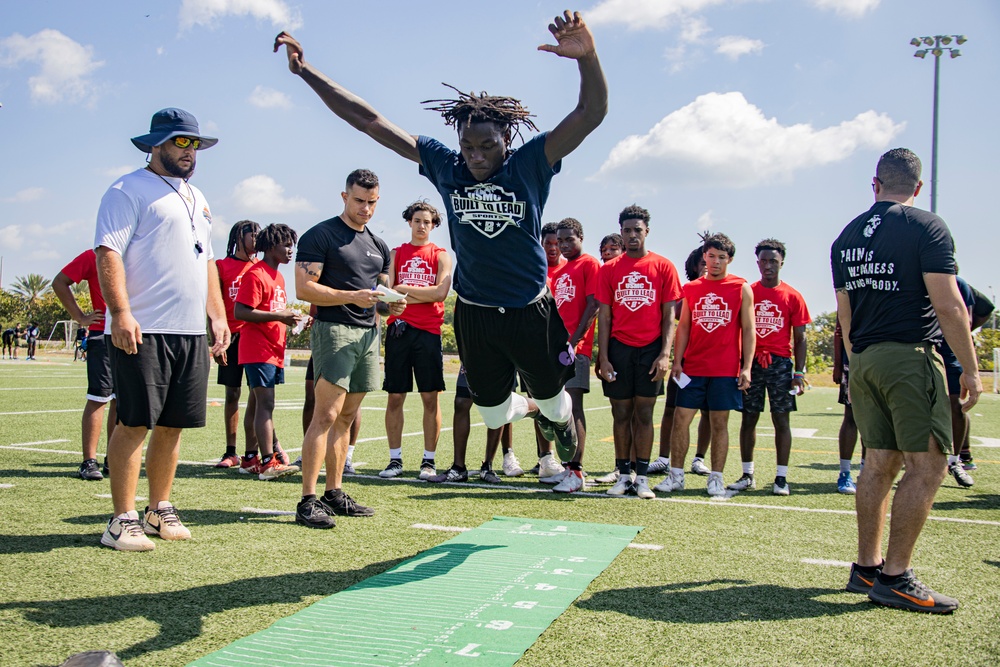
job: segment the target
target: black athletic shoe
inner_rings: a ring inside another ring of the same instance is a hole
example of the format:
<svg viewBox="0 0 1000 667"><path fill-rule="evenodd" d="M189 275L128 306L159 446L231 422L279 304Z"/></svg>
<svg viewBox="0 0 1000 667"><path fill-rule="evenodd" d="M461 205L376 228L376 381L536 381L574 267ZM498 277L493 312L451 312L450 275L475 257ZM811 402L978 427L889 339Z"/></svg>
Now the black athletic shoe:
<svg viewBox="0 0 1000 667"><path fill-rule="evenodd" d="M881 579L876 578L871 589L868 593L869 599L876 604L894 608L927 613L950 614L960 606L958 600L938 593L919 581L911 569L907 569L892 585L882 583Z"/></svg>
<svg viewBox="0 0 1000 667"><path fill-rule="evenodd" d="M571 419L562 424L551 421L539 412L535 419L544 438L550 441L555 441L557 455L561 461L571 461L575 455L578 446L577 435L574 421Z"/></svg>
<svg viewBox="0 0 1000 667"><path fill-rule="evenodd" d="M341 493L331 498L325 494L317 499L329 514L352 517L364 517L373 516L375 512L373 508L367 507L359 504L346 493Z"/></svg>
<svg viewBox="0 0 1000 667"><path fill-rule="evenodd" d="M323 529L334 528L336 524L335 520L327 511L324 505L316 498L302 499L297 505L295 519L296 523L312 528Z"/></svg>
<svg viewBox="0 0 1000 667"><path fill-rule="evenodd" d="M96 459L85 459L80 465L78 472L79 477L84 480L93 481L99 481L105 479L100 469Z"/></svg>
<svg viewBox="0 0 1000 667"><path fill-rule="evenodd" d="M501 479L492 468L481 468L479 472L480 481L490 484L498 484L503 483Z"/></svg>
<svg viewBox="0 0 1000 667"><path fill-rule="evenodd" d="M881 566L876 566L874 574L867 574L860 571L860 566L856 563L852 563L851 567L849 580L845 588L847 592L862 593L867 594L871 589L874 583L881 571Z"/></svg>
<svg viewBox="0 0 1000 667"><path fill-rule="evenodd" d="M459 469L454 465L443 473L437 474L426 479L426 481L433 483L456 482L468 482L468 473L467 469Z"/></svg>
<svg viewBox="0 0 1000 667"><path fill-rule="evenodd" d="M104 477L109 477L110 473L109 472L108 461L107 456L105 456L102 469L102 473Z"/></svg>

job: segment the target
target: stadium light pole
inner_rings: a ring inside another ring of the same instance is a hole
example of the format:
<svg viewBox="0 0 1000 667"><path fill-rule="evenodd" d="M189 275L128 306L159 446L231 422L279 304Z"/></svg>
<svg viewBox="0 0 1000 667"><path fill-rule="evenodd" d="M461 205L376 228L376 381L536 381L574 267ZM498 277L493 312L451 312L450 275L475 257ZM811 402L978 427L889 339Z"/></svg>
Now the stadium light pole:
<svg viewBox="0 0 1000 667"><path fill-rule="evenodd" d="M928 53L934 56L934 82L932 144L931 187L931 212L937 213L937 159L939 88L940 57L947 51L952 60L962 55L959 49L947 46L954 40L958 46L965 43L968 39L963 35L937 35L911 38L909 43L915 47L929 47L919 49L914 53L914 57L924 59Z"/></svg>

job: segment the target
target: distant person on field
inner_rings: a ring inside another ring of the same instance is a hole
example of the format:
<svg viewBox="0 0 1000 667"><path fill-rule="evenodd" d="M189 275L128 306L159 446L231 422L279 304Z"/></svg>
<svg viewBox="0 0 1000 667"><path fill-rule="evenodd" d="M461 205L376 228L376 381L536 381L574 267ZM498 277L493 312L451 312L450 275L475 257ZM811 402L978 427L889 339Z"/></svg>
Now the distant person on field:
<svg viewBox="0 0 1000 667"><path fill-rule="evenodd" d="M13 326L2 331L2 353L4 357L12 359L16 358L16 332Z"/></svg>
<svg viewBox="0 0 1000 667"><path fill-rule="evenodd" d="M858 440L858 429L854 417L849 392L850 367L848 357L844 350L842 328L838 319L835 329L833 343L833 381L839 385L838 403L844 406L844 413L838 436L838 443L840 460L837 487L839 494L856 495L856 486L851 474L851 462ZM858 476L863 471L865 456L865 449L863 441Z"/></svg>
<svg viewBox="0 0 1000 667"><path fill-rule="evenodd" d="M36 353L37 343L40 333L38 323L33 321L30 324L25 332L25 336L27 344L26 360L36 360Z"/></svg>

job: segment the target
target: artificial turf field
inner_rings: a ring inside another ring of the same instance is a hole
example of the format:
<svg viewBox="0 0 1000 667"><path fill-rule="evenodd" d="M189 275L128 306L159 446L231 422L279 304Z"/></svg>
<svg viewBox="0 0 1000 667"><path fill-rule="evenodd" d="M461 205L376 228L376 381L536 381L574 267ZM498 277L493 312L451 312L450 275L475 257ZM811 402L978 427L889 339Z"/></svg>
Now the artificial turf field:
<svg viewBox="0 0 1000 667"><path fill-rule="evenodd" d="M377 392L364 399L362 435L355 456L360 476L345 478L345 491L377 511L375 518L341 519L332 531L306 530L288 515L255 514L249 508L292 511L300 493L298 475L267 483L206 465L223 452L222 391L211 384L208 428L185 432L173 498L195 539L165 544L146 554L117 553L98 544L111 508L108 483L78 480L80 418L86 385L84 365L61 355L42 355L39 361L0 361L0 665L57 665L77 651L113 649L130 667L186 664L449 539L455 534L413 526L474 527L499 516L644 526L634 543L663 547L625 549L527 651L517 665L995 665L1000 664L1000 448L1000 396L985 393L973 412L974 488L965 490L946 477L914 555L917 574L929 585L962 601L956 614L942 617L887 610L843 590L857 541L852 497L836 494L836 437L842 416L834 388L815 388L800 399L789 478L791 497L770 496L774 465L772 432L764 416L758 434L757 489L720 502L704 495L705 478L688 474L686 491L652 501L601 497L602 486L569 497L552 494L532 476L505 480L502 487L426 484L415 479L422 446L419 400L408 400L403 479L385 481L375 475L387 462L382 415L386 395ZM612 469L611 412L596 383L588 397L588 445L585 466L593 477ZM286 451L295 452L301 442L302 367L290 367L278 392L277 428ZM451 391L442 396L444 428L439 449L439 470L451 464ZM533 464L534 441L530 424L515 425L515 448L525 469ZM738 414L731 421L726 483L739 477ZM479 461L486 430L476 425L470 438L469 468ZM976 436L990 437L993 447L977 446Z"/></svg>

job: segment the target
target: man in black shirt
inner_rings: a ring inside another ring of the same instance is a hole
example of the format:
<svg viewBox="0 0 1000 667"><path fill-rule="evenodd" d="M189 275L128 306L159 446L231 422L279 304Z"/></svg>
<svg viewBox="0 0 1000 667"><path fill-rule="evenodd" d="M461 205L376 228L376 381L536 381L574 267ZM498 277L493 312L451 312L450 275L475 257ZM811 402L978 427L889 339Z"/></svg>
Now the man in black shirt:
<svg viewBox="0 0 1000 667"><path fill-rule="evenodd" d="M831 262L845 349L850 359L850 389L855 418L867 451L865 470L857 485L856 503L859 538L859 559L852 567L847 591L866 593L873 602L890 607L934 613L949 613L958 608L958 601L933 591L917 579L909 565L913 550L944 476L951 438L950 416L941 360L933 346L944 335L964 368L960 380L965 411L976 403L982 390L965 307L957 287L953 240L947 226L937 215L911 207L922 186L920 159L908 149L893 149L880 158L872 184L876 203L846 227L832 246ZM889 492L902 466L906 466L893 499L891 534L884 561L880 553Z"/></svg>

